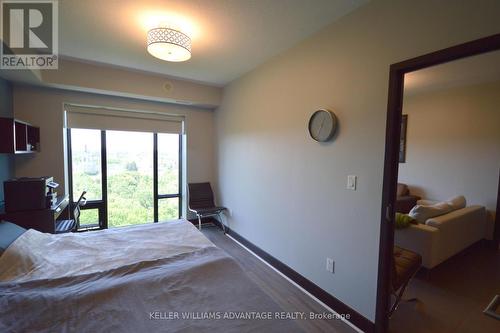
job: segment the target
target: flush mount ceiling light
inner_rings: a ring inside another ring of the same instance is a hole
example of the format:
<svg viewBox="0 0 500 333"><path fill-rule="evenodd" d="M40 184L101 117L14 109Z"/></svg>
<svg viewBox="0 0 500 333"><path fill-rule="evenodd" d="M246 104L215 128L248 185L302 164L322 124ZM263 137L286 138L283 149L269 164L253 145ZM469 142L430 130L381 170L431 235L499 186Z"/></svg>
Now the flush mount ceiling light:
<svg viewBox="0 0 500 333"><path fill-rule="evenodd" d="M150 54L160 59L173 62L180 62L185 61L191 58L191 38L187 35L177 30L169 28L155 28L148 31L147 42L147 49Z"/></svg>

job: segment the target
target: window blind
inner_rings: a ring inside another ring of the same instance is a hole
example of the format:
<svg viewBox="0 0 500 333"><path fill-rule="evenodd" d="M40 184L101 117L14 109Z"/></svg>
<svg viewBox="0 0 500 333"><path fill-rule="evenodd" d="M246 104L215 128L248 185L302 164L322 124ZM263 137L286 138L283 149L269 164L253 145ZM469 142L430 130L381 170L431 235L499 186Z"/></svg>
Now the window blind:
<svg viewBox="0 0 500 333"><path fill-rule="evenodd" d="M152 112L134 111L89 106L71 105L65 105L66 115L66 123L68 128L81 128L88 129L111 130L129 131L150 132L162 133L183 134L183 128L184 116L178 115L170 115Z"/></svg>

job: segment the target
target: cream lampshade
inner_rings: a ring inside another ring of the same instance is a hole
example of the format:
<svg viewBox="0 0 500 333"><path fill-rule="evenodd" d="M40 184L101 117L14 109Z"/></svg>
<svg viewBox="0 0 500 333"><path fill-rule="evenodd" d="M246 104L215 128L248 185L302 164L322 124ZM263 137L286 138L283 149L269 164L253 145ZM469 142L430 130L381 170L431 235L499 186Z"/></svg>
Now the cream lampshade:
<svg viewBox="0 0 500 333"><path fill-rule="evenodd" d="M177 62L185 61L191 58L191 40L189 36L177 30L169 28L155 28L148 31L147 42L147 49L149 53L155 57L166 61Z"/></svg>

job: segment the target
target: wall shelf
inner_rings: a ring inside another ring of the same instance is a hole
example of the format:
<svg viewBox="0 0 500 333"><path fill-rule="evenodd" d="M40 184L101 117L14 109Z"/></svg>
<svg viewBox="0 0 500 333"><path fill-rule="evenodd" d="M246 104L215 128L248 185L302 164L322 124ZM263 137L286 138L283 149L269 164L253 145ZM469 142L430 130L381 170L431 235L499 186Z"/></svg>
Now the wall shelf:
<svg viewBox="0 0 500 333"><path fill-rule="evenodd" d="M38 152L40 151L40 128L19 120L11 118L0 118L0 153L21 154L26 154Z"/></svg>

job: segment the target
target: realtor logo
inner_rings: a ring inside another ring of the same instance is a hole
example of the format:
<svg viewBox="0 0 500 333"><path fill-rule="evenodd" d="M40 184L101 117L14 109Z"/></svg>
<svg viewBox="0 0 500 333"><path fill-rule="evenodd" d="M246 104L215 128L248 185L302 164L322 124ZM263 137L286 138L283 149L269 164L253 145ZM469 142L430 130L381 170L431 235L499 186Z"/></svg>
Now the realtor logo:
<svg viewBox="0 0 500 333"><path fill-rule="evenodd" d="M1 33L2 41L0 59L0 69L58 69L58 0L1 0Z"/></svg>

